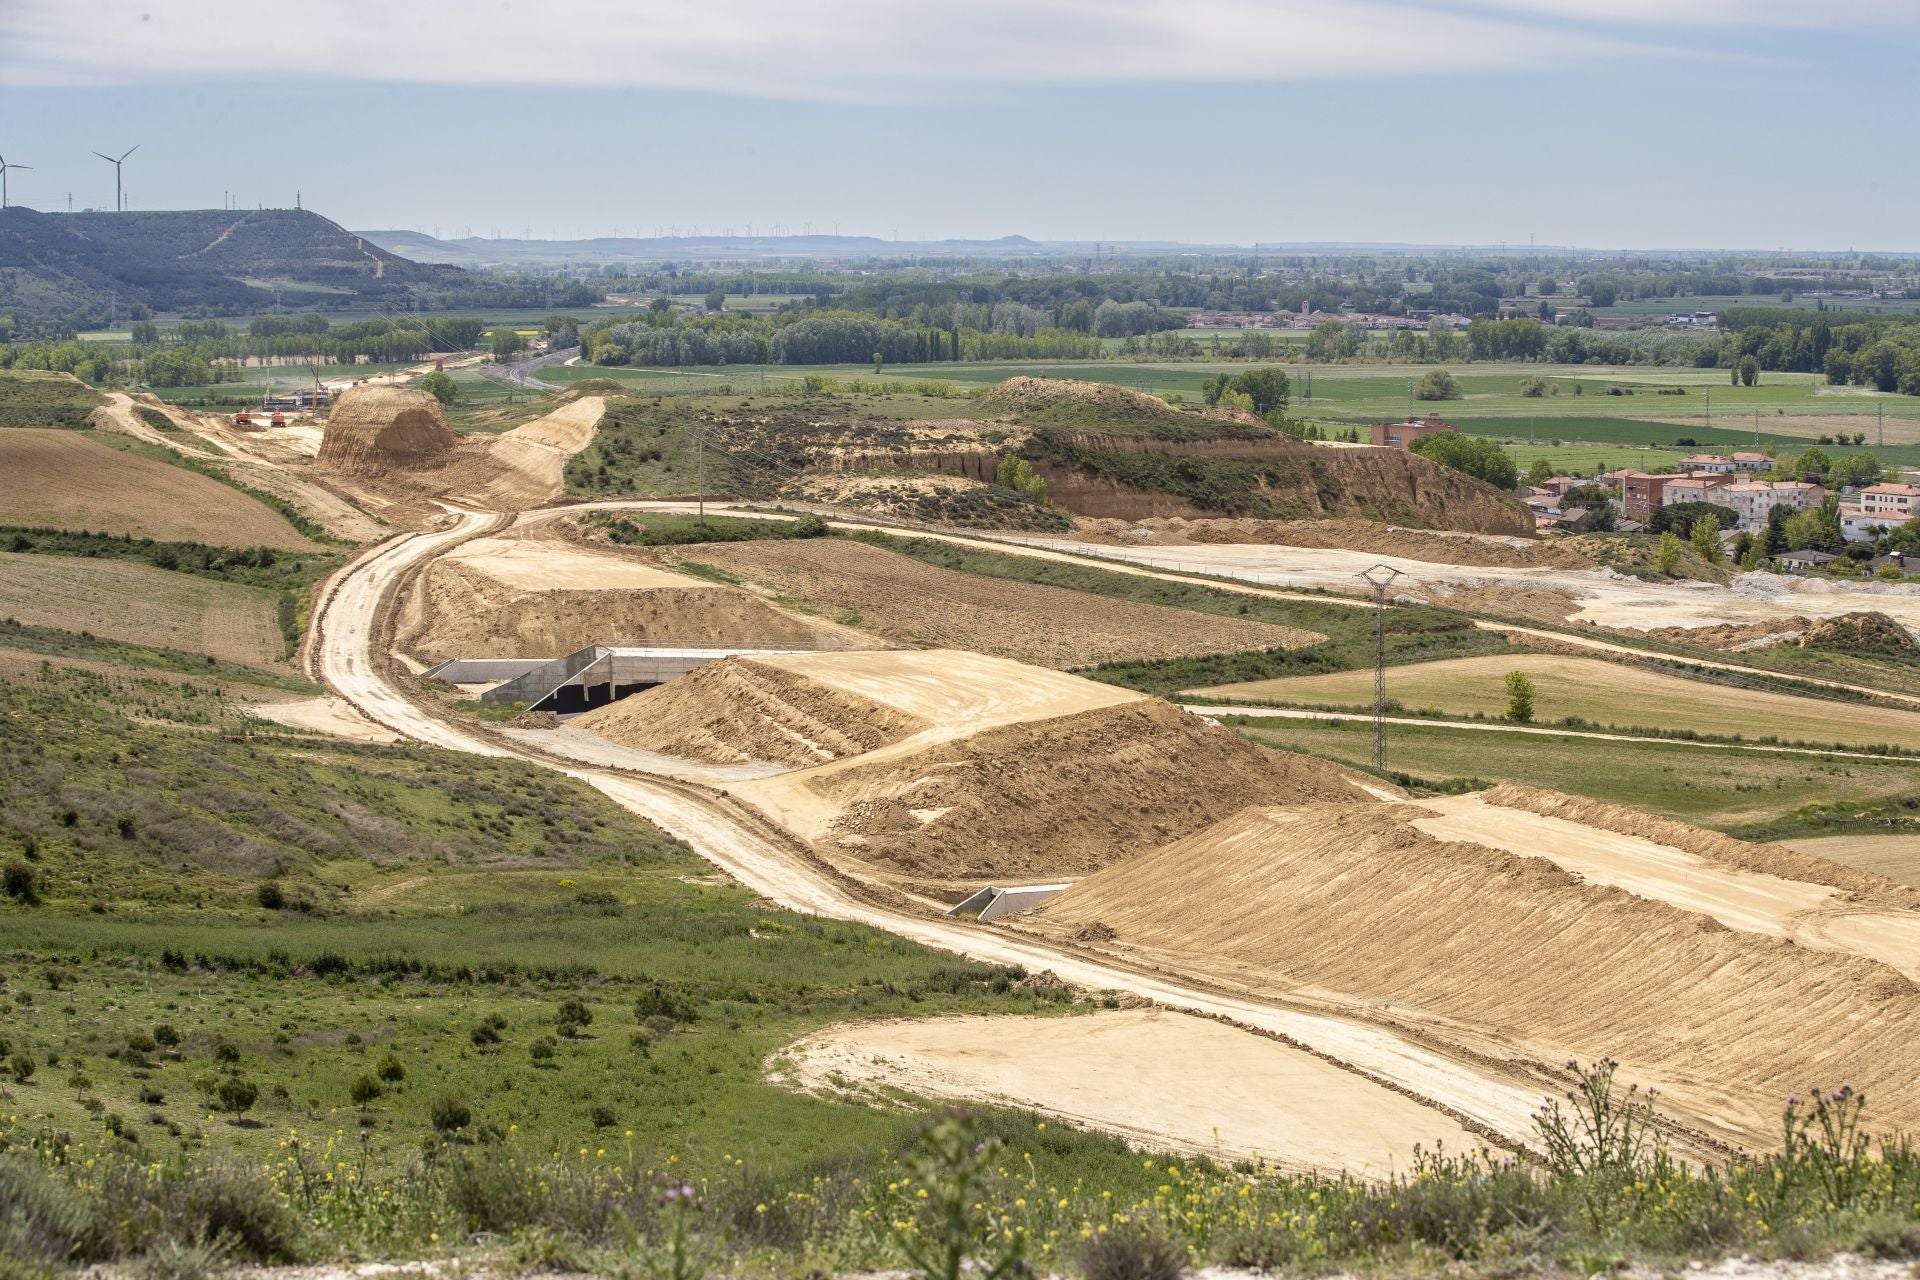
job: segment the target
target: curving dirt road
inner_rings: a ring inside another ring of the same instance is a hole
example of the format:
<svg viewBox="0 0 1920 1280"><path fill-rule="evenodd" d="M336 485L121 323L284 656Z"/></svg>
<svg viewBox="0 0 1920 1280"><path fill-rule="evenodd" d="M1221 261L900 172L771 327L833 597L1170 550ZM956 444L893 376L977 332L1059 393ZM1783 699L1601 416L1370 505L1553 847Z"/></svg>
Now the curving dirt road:
<svg viewBox="0 0 1920 1280"><path fill-rule="evenodd" d="M753 823L720 794L649 777L567 765L529 750L509 749L431 716L385 679L376 660L386 600L410 570L467 538L490 531L506 517L460 509L444 529L398 538L372 548L337 574L318 611L309 649L309 669L367 717L407 737L452 750L523 759L582 780L687 844L737 881L789 909L866 924L969 958L1051 972L1086 990L1128 992L1170 1008L1198 1013L1279 1039L1344 1069L1357 1106L1372 1098L1386 1105L1383 1090L1413 1099L1508 1145L1522 1145L1532 1136L1532 1118L1548 1082L1540 1070L1527 1064L1484 1060L1435 1048L1324 1000L1296 1005L1243 996L1158 973L1141 971L983 926L873 904ZM1166 1052L1180 1054L1185 1046L1170 1042Z"/></svg>

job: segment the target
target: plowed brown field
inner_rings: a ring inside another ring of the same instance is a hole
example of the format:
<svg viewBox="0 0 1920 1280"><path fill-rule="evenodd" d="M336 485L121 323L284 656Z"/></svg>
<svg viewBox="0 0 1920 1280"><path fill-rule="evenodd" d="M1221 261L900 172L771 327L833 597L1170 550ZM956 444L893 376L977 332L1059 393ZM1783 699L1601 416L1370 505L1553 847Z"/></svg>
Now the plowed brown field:
<svg viewBox="0 0 1920 1280"><path fill-rule="evenodd" d="M45 555L0 553L0 615L30 625L81 631L128 643L167 647L253 665L278 663L287 646L276 621L275 596L270 592L128 562Z"/></svg>
<svg viewBox="0 0 1920 1280"><path fill-rule="evenodd" d="M1326 639L1319 633L1161 606L1111 600L1063 588L997 579L934 567L876 547L837 539L700 545L674 550L671 555L720 567L743 578L835 610L857 613L859 627L893 641L922 647L963 649L1047 667L1071 668L1115 660L1157 658L1312 645Z"/></svg>
<svg viewBox="0 0 1920 1280"><path fill-rule="evenodd" d="M0 523L49 527L237 547L266 546L284 550L313 550L317 547L272 509L224 484L176 466L119 451L91 438L87 433L61 430L12 429L0 432Z"/></svg>

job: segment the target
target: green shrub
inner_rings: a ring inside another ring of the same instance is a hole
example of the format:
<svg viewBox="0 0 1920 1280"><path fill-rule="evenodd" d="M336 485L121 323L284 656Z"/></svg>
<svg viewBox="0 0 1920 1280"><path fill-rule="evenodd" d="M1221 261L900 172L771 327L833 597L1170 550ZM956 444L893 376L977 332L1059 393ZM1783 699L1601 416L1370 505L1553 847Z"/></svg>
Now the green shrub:
<svg viewBox="0 0 1920 1280"><path fill-rule="evenodd" d="M1082 1243L1077 1256L1081 1275L1087 1280L1178 1280L1188 1267L1184 1250L1164 1237L1134 1223L1092 1235Z"/></svg>
<svg viewBox="0 0 1920 1280"><path fill-rule="evenodd" d="M0 877L6 895L21 903L30 906L39 904L39 875L36 869L24 860L16 860L8 863Z"/></svg>
<svg viewBox="0 0 1920 1280"><path fill-rule="evenodd" d="M450 1095L441 1095L434 1098L428 1105L428 1116L433 1128L443 1134L453 1134L468 1127L471 1122L471 1110L465 1102Z"/></svg>
<svg viewBox="0 0 1920 1280"><path fill-rule="evenodd" d="M259 1087L252 1081L242 1076L229 1076L219 1080L214 1092L221 1110L231 1112L237 1121L258 1101Z"/></svg>

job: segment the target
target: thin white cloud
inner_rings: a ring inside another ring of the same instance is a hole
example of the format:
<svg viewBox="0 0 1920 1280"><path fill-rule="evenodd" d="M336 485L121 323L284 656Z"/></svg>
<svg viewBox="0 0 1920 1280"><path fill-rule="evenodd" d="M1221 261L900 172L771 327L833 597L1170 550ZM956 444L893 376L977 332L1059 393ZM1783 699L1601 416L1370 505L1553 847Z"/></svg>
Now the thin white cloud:
<svg viewBox="0 0 1920 1280"><path fill-rule="evenodd" d="M1272 81L1507 69L1671 50L1538 19L1544 8L1562 17L1688 5L1686 0L1550 0L1470 11L1422 0L672 0L304 0L0 0L0 82L21 87L139 82L319 80L433 84L611 86L714 91L793 99L913 100L984 84L1045 86ZM1692 0L1714 10L1783 8L1789 0Z"/></svg>
<svg viewBox="0 0 1920 1280"><path fill-rule="evenodd" d="M1721 28L1762 27L1808 29L1842 29L1888 27L1920 28L1920 5L1911 0L1831 0L1827 4L1809 0L1466 0L1481 7L1536 18L1562 18L1620 26L1671 28Z"/></svg>

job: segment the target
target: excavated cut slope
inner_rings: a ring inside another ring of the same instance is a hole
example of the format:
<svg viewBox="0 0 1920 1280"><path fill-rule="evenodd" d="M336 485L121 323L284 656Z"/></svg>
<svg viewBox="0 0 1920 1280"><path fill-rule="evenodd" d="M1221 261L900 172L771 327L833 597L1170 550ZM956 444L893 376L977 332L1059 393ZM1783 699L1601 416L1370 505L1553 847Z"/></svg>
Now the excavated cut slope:
<svg viewBox="0 0 1920 1280"><path fill-rule="evenodd" d="M448 560L434 565L424 579L425 613L402 633L403 648L429 662L450 657L560 657L594 643L688 642L807 647L843 641L806 622L789 616L744 591L677 579L677 585L642 588L565 588L538 590L505 582L475 565Z"/></svg>
<svg viewBox="0 0 1920 1280"><path fill-rule="evenodd" d="M1537 1059L1613 1054L1639 1079L1661 1083L1675 1110L1760 1144L1772 1139L1779 1097L1817 1082L1848 1079L1874 1097L1879 1126L1899 1130L1920 1119L1920 1088L1910 1070L1920 1046L1920 997L1913 983L1882 963L1725 927L1703 916L1579 879L1546 860L1435 839L1412 827L1418 805L1258 809L1081 882L1041 910L1036 927L1056 936L1109 936L1152 957L1243 981L1264 974L1268 986L1327 990L1404 1012L1446 1038L1496 1040Z"/></svg>
<svg viewBox="0 0 1920 1280"><path fill-rule="evenodd" d="M804 767L871 751L929 728L926 720L763 662L729 657L665 684L579 716L575 723L619 744L719 765L762 760Z"/></svg>
<svg viewBox="0 0 1920 1280"><path fill-rule="evenodd" d="M320 468L353 475L379 476L394 470L412 469L439 459L457 447L458 438L447 425L438 401L425 391L369 384L350 389L337 400L330 411L316 463Z"/></svg>
<svg viewBox="0 0 1920 1280"><path fill-rule="evenodd" d="M809 789L836 809L824 842L857 856L919 875L955 878L1068 874L1094 870L1203 829L1250 805L1367 800L1333 765L1264 748L1158 700L1139 699L1077 713L1011 724L873 761L854 760L804 778Z"/></svg>

